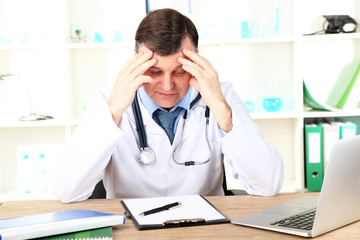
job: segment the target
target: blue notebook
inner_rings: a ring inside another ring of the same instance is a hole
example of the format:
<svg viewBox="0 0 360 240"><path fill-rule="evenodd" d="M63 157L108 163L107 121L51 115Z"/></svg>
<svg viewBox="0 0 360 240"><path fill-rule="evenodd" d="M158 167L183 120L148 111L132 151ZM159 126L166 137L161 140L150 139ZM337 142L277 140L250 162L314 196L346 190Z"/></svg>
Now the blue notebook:
<svg viewBox="0 0 360 240"><path fill-rule="evenodd" d="M23 239L34 238L79 231L117 225L125 223L125 216L87 210L70 210L68 211L62 211L21 217L4 219L0 219L0 239Z"/></svg>

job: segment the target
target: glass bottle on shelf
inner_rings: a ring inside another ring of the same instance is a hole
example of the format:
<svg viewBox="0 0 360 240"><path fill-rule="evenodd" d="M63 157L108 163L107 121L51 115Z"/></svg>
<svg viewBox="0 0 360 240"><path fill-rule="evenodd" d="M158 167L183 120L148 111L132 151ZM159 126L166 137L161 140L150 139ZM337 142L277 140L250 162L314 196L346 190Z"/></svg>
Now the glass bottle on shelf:
<svg viewBox="0 0 360 240"><path fill-rule="evenodd" d="M265 111L270 112L277 112L281 110L283 105L283 99L282 97L278 95L277 88L277 86L278 82L276 77L268 77L267 84L267 91L266 95L262 100L262 104Z"/></svg>

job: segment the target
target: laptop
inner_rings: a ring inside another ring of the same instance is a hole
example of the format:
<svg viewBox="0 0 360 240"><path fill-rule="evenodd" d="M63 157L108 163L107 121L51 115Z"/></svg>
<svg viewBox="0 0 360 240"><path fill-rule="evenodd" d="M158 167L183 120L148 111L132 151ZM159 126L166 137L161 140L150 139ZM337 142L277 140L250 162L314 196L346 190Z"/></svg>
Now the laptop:
<svg viewBox="0 0 360 240"><path fill-rule="evenodd" d="M353 137L337 141L333 146L323 182L321 192L319 197L307 196L252 214L233 220L232 223L240 225L281 232L306 237L315 237L354 222L360 220L360 135Z"/></svg>

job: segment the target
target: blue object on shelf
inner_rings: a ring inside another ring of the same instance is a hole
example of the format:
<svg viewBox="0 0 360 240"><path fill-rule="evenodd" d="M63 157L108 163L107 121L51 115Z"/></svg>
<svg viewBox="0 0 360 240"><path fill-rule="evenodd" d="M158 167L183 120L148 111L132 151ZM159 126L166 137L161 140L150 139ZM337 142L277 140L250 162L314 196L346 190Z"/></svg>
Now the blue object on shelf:
<svg viewBox="0 0 360 240"><path fill-rule="evenodd" d="M113 42L122 42L124 40L123 37L122 32L119 30L115 30L113 34Z"/></svg>
<svg viewBox="0 0 360 240"><path fill-rule="evenodd" d="M283 106L283 102L282 98L278 97L272 97L270 98L263 98L263 102L262 102L264 109L268 112L275 112L279 111L282 107Z"/></svg>
<svg viewBox="0 0 360 240"><path fill-rule="evenodd" d="M277 33L279 32L279 7L275 7L277 8L274 8L274 32Z"/></svg>
<svg viewBox="0 0 360 240"><path fill-rule="evenodd" d="M251 38L252 36L252 21L241 21L241 37L244 38Z"/></svg>
<svg viewBox="0 0 360 240"><path fill-rule="evenodd" d="M95 32L94 35L94 42L100 43L104 42L104 38L103 37L99 32Z"/></svg>
<svg viewBox="0 0 360 240"><path fill-rule="evenodd" d="M253 112L255 108L255 106L253 102L251 101L245 101L244 103L249 113Z"/></svg>

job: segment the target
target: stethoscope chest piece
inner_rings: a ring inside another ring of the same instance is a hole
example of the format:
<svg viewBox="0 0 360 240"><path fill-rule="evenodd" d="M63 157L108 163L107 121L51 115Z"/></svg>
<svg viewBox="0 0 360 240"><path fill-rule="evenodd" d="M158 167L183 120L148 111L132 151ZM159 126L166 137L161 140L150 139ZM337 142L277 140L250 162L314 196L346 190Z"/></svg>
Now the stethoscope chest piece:
<svg viewBox="0 0 360 240"><path fill-rule="evenodd" d="M153 151L152 151L148 148L142 148L140 151L139 159L138 160L140 164L145 165L149 165L153 164L156 160L156 157Z"/></svg>

